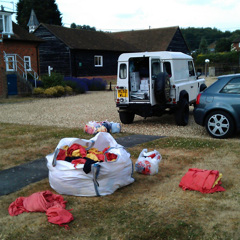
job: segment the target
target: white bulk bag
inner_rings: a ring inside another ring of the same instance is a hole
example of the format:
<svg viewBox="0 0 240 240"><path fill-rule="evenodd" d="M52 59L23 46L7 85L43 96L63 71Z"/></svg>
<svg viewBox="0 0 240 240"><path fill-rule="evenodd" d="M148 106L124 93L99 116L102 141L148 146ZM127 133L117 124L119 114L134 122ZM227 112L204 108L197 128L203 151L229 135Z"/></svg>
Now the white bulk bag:
<svg viewBox="0 0 240 240"><path fill-rule="evenodd" d="M125 150L123 146L118 144L110 134L105 132L101 132L89 140L74 138L65 138L60 141L56 148L55 152L46 156L47 162L47 166L49 170L49 183L54 190L60 194L79 196L101 196L111 194L119 188L125 186L134 182L134 178L132 177L133 171L133 166L132 161L130 158L130 154ZM100 151L110 146L108 152L116 154L118 156L116 161L108 162L96 162L91 167L91 172L87 174L83 171L84 164L80 164L75 167L72 163L62 160L55 160L59 149L66 145L70 146L75 143L76 143L89 148L93 147L98 149Z"/></svg>

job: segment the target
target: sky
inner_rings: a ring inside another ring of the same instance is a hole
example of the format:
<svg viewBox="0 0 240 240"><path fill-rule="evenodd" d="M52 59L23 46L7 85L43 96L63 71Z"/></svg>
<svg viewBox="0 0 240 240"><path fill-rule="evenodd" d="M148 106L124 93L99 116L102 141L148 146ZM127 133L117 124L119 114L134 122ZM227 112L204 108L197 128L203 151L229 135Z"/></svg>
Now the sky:
<svg viewBox="0 0 240 240"><path fill-rule="evenodd" d="M64 27L70 27L71 23L75 23L78 25L87 25L94 27L98 30L115 32L116 31L124 31L166 27L177 26L181 28L194 27L207 27L216 28L222 31L234 31L240 28L240 0L154 0L77 0L55 0L62 15L62 22ZM8 2L16 4L19 0L8 0L2 1L0 0L0 4Z"/></svg>

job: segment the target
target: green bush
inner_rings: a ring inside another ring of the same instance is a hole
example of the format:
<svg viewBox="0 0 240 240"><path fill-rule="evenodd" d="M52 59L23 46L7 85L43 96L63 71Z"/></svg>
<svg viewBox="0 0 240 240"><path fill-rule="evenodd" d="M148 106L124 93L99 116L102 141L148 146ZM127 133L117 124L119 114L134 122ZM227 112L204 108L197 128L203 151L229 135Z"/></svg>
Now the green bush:
<svg viewBox="0 0 240 240"><path fill-rule="evenodd" d="M56 89L59 96L61 96L65 94L65 88L62 86L55 86L54 88Z"/></svg>
<svg viewBox="0 0 240 240"><path fill-rule="evenodd" d="M42 76L42 80L44 88L48 88L58 86L65 86L64 77L59 73L55 73L53 72L50 76L48 75L44 75Z"/></svg>
<svg viewBox="0 0 240 240"><path fill-rule="evenodd" d="M52 87L45 89L44 94L45 95L48 97L58 96L58 92L56 88Z"/></svg>
<svg viewBox="0 0 240 240"><path fill-rule="evenodd" d="M199 54L196 59L195 62L196 65L204 65L205 63L205 59L209 59L210 61L210 65L213 64L226 63L230 65L238 65L239 61L239 53L237 52L225 52L221 53L217 53L203 54Z"/></svg>
<svg viewBox="0 0 240 240"><path fill-rule="evenodd" d="M66 86L65 88L65 92L70 95L74 94L73 93L73 90L70 86Z"/></svg>
<svg viewBox="0 0 240 240"><path fill-rule="evenodd" d="M33 94L36 95L40 95L44 94L44 89L40 87L36 88L33 89Z"/></svg>

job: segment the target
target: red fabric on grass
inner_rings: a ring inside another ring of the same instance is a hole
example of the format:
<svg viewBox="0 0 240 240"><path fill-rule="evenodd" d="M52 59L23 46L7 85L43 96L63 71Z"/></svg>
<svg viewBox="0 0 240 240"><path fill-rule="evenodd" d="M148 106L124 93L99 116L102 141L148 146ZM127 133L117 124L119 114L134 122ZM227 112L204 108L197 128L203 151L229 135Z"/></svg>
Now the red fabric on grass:
<svg viewBox="0 0 240 240"><path fill-rule="evenodd" d="M212 188L213 185L218 178L219 176L219 171L215 170L204 170L196 168L193 168L188 170L188 171L182 178L179 185L183 190L192 190L199 191L203 193L211 193L221 191L225 191L225 189L221 186L221 181L220 181Z"/></svg>
<svg viewBox="0 0 240 240"><path fill-rule="evenodd" d="M65 228L69 228L68 227L67 225L63 225L63 223L68 223L72 221L74 219L72 215L69 211L70 210L63 209L65 208L60 208L56 206L55 206L48 208L46 212L47 218L48 216L48 221L54 224L58 224L60 226L65 226Z"/></svg>
<svg viewBox="0 0 240 240"><path fill-rule="evenodd" d="M66 203L61 195L55 194L54 194L48 190L46 191L34 193L28 197L20 197L10 204L8 211L11 216L16 216L24 212L47 212L49 208L56 212L55 216L56 215L60 215L57 219L52 215L54 214L50 214L48 217L49 222L54 223L60 225L64 223L66 223L73 220L73 215L70 219L69 214L71 215L71 213L65 209ZM63 217L64 213L66 213L66 217Z"/></svg>

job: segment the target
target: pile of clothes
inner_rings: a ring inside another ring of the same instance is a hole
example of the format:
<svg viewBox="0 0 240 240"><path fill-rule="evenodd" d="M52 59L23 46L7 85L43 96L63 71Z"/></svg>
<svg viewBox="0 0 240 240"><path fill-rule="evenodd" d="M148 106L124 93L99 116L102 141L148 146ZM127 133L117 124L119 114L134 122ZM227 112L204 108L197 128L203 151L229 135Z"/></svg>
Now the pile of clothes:
<svg viewBox="0 0 240 240"><path fill-rule="evenodd" d="M80 164L84 164L83 170L86 174L90 172L91 170L91 165L97 162L111 161L115 161L117 159L117 155L109 152L107 151L111 148L109 147L105 148L104 150L100 151L96 148L92 148L88 149L86 147L76 143L75 143L70 146L67 145L60 149L58 154L56 160L62 160L73 163L75 168Z"/></svg>
<svg viewBox="0 0 240 240"><path fill-rule="evenodd" d="M84 131L89 134L96 134L100 132L116 133L120 133L121 129L121 127L120 123L111 122L105 121L100 122L94 121L89 121L84 127Z"/></svg>
<svg viewBox="0 0 240 240"><path fill-rule="evenodd" d="M198 191L202 193L211 193L225 191L225 189L221 186L221 182L222 174L218 172L220 171L214 170L209 170L194 168L190 168L188 171L182 178L179 185L183 190L191 190Z"/></svg>
<svg viewBox="0 0 240 240"><path fill-rule="evenodd" d="M70 222L74 219L72 214L68 211L71 211L65 209L67 201L64 201L63 197L60 195L54 194L48 190L46 191L34 193L28 197L18 197L15 201L11 203L8 209L9 214L12 216L16 216L23 213L24 212L45 212L50 223L56 224L60 226L64 226L68 230L69 226L64 224Z"/></svg>

